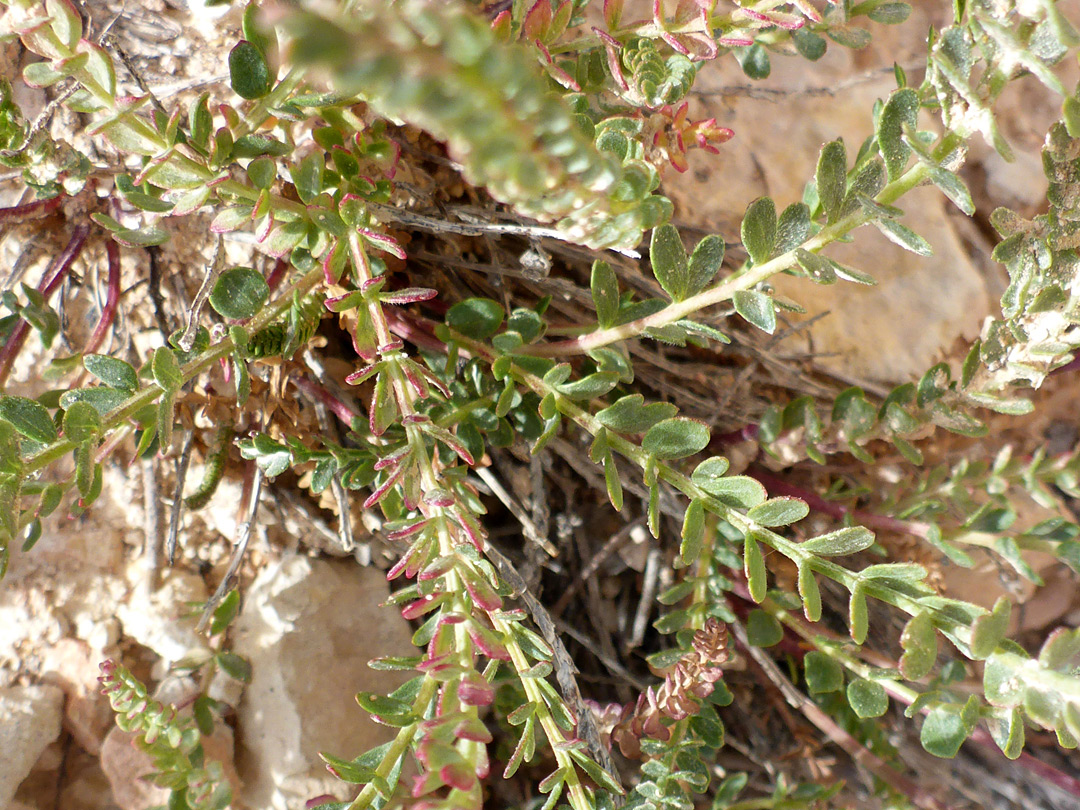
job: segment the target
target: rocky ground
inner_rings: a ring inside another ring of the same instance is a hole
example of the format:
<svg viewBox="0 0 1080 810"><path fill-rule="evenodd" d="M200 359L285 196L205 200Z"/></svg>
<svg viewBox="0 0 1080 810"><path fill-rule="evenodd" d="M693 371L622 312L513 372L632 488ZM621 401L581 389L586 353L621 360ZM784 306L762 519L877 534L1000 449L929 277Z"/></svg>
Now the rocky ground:
<svg viewBox="0 0 1080 810"><path fill-rule="evenodd" d="M187 606L206 600L221 578L239 523L240 481L227 479L207 510L185 514L178 563L162 569L148 552L161 530L173 485L172 463L116 463L106 467L103 496L88 516L69 522L53 520L31 553L15 553L0 598L0 810L143 810L163 801L163 794L138 778L149 766L118 727L96 683L102 659L121 659L165 701L183 705L199 686L170 672L171 665L208 645ZM356 691L392 689L395 678L366 666L375 655L408 654L412 629L392 610L378 607L389 592L382 572L389 559L356 514L354 533L365 541L356 559L337 552L335 516L320 504L283 488L264 491L256 534L243 573L245 601L229 642L253 664L253 681L246 687L222 675L209 685L210 694L232 708L208 748L234 782L241 807L294 809L313 796L343 791L317 759L319 750L351 757L386 738L354 703ZM791 363L814 368L809 389L858 384L874 392L917 376L939 359L957 359L956 348L976 335L1003 287L1002 271L988 259L993 243L987 222L957 215L933 190L922 190L904 202L908 224L932 243L936 256L926 261L894 249L875 233L859 233L855 245L837 247L835 258L874 270L878 287L818 287L786 278L781 291L809 309L806 328L793 328L784 340L756 346L758 373L791 387ZM841 134L852 149L871 131L870 104L894 87L891 65L899 62L918 83L926 26L941 20L946 4L924 3L902 29L877 29L873 46L856 54L835 46L819 64L775 59L771 79L751 86L732 59L703 70L692 106L737 132L718 157L694 153L688 173L665 180L679 224L735 237L746 202L767 193L783 204L799 199L822 143ZM193 81L226 74L225 55L237 36L238 13L188 9L179 3L149 0L138 4L87 2L96 25L110 22L137 69L162 97L190 91ZM1034 81L1017 83L1005 100L1005 131L1018 155L1010 165L982 146L974 148L964 174L984 215L1000 204L1032 215L1046 191L1038 159L1043 131L1058 114L1057 104ZM1073 577L1047 567L1048 586L1028 607L1020 630L1038 632L1060 620L1076 625L1080 605ZM1057 425L1075 430L1075 399L1066 383L1049 388L1038 418L1009 424L1024 443ZM948 593L988 604L1009 586L990 565L949 579ZM203 262L208 243L195 232L166 246L162 260L172 271ZM601 572L645 570L652 548L642 531ZM610 515L564 515L568 538L584 528L602 538L613 532ZM27 235L0 232L0 267L20 253ZM24 56L11 44L0 47L0 71L14 77ZM32 357L20 370L22 391L33 394L44 388ZM14 204L21 190L8 177L0 181L0 205ZM30 115L44 104L44 95L21 89L20 102ZM127 316L139 327L152 328L153 313L133 307ZM978 771L958 780L980 802ZM148 271L134 262L125 270L132 285ZM1070 807L1067 797L1049 792L1046 807ZM47 258L49 234L42 234L35 268ZM1080 21L1080 2L1069 1L1065 12ZM999 783L1031 777L1000 770ZM245 244L229 244L243 264ZM1067 85L1076 80L1075 66L1066 66ZM920 761L931 772L940 764Z"/></svg>

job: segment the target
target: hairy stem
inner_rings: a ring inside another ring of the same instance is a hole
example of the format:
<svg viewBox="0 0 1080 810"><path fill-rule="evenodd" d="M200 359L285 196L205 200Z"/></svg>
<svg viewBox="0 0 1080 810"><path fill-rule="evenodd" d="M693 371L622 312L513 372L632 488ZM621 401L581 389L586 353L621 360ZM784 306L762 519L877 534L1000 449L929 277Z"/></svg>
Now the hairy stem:
<svg viewBox="0 0 1080 810"><path fill-rule="evenodd" d="M874 216L861 209L828 226L800 246L754 267L729 277L714 286L686 299L672 303L659 312L624 324L604 329L598 329L580 337L544 344L538 344L522 347L519 351L524 354L547 357L561 357L580 354L623 340L637 337L650 328L659 328L686 318L708 307L731 299L736 292L748 290L777 274L797 264L796 250L817 251L843 237L851 231L872 221ZM924 164L916 164L903 175L887 185L874 199L879 203L887 206L927 180L930 171ZM960 138L949 132L935 148L935 156L944 156L955 149Z"/></svg>

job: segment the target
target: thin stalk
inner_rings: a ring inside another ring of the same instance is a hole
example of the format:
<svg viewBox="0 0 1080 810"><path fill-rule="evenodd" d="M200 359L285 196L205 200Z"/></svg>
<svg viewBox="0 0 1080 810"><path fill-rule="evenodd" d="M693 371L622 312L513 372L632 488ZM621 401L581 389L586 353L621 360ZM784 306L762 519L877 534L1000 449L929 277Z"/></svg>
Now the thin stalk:
<svg viewBox="0 0 1080 810"><path fill-rule="evenodd" d="M873 679L874 672L873 668L845 653L834 643L821 643L821 636L808 627L800 618L778 605L770 598L761 603L763 608L815 649L829 656L858 677L866 679ZM1080 780L1038 759L1025 751L1015 759L1015 763L1075 796L1080 796ZM911 705L921 693L891 679L875 679L887 693L905 705ZM983 747L1001 753L1001 749L986 730L977 726L970 736L971 741ZM926 707L921 712L925 714L930 709Z"/></svg>
<svg viewBox="0 0 1080 810"><path fill-rule="evenodd" d="M400 729L380 763L375 770L376 775L385 780L407 752L419 728L418 722ZM424 680L417 696L412 705L413 715L424 716L436 695L438 683L435 679L429 677ZM361 810L370 806L379 794L374 782L368 782L357 796L348 806L348 810Z"/></svg>
<svg viewBox="0 0 1080 810"><path fill-rule="evenodd" d="M754 467L746 472L765 486L771 494L792 496L803 500L811 509L839 520L849 517L859 524L874 529L906 534L924 540L930 537L932 525L921 521L899 519L865 510L853 509L843 504L823 498L815 493L785 481L758 467ZM996 544L1002 535L990 532L967 531L946 537L947 541L980 547L996 552ZM1038 551L1054 554L1062 541L1025 537L1013 537L1020 549Z"/></svg>
<svg viewBox="0 0 1080 810"><path fill-rule="evenodd" d="M930 524L917 521L909 521L880 515L864 510L853 509L843 504L823 498L815 493L792 484L776 476L761 468L755 466L748 470L747 474L765 486L771 495L792 496L803 500L811 510L827 515L836 520L842 520L848 516L859 524L871 528L911 535L925 540L930 535Z"/></svg>
<svg viewBox="0 0 1080 810"><path fill-rule="evenodd" d="M89 233L89 225L81 224L76 226L67 245L61 254L54 259L45 272L37 289L47 303L66 277L74 261L80 254ZM20 319L0 351L0 390L5 385L15 359L21 350L30 329L29 323L24 319Z"/></svg>
<svg viewBox="0 0 1080 810"><path fill-rule="evenodd" d="M750 644L745 627L737 621L730 626L740 645L781 693L786 701L832 741L849 754L852 760L866 769L923 810L945 810L942 804L925 789L894 769L890 765L867 748L849 732L839 726L828 714L796 688L765 651Z"/></svg>
<svg viewBox="0 0 1080 810"><path fill-rule="evenodd" d="M300 83L304 74L304 69L294 66L279 83L265 96L259 99L243 117L234 134L234 138L238 139L255 131L271 116L271 111L274 106L282 102Z"/></svg>
<svg viewBox="0 0 1080 810"><path fill-rule="evenodd" d="M91 354L97 351L104 339L115 318L120 296L120 275L121 267L120 262L119 245L111 239L106 242L106 251L108 268L106 300L101 312L98 322L90 339L84 348L83 354Z"/></svg>
<svg viewBox="0 0 1080 810"><path fill-rule="evenodd" d="M851 592L859 583L866 594L912 615L922 612L930 612L939 626L963 630L947 613L929 608L906 594L879 582L862 582L858 574L815 554L802 550L798 544L757 524L740 511L724 504L693 483L691 479L664 462L653 459L641 446L607 431L608 446L640 467L643 471L654 463L659 477L690 498L701 500L707 509L743 533L754 532L756 537L794 562L809 565L813 571L839 583ZM542 396L553 394L560 412L594 436L605 428L594 416L567 398L558 394L540 378L516 366L511 366L511 372L518 381ZM455 339L476 356L484 357L490 361L494 359L493 351L482 344L456 334Z"/></svg>
<svg viewBox="0 0 1080 810"><path fill-rule="evenodd" d="M10 207L0 208L0 224L18 224L30 220L44 217L58 209L65 198L64 195L58 195L47 199L38 200Z"/></svg>
<svg viewBox="0 0 1080 810"><path fill-rule="evenodd" d="M700 552L695 562L694 585L692 604L697 605L709 605L708 583L715 543L717 536L716 516L709 515L705 522ZM703 616L695 615L693 627L696 631L704 627Z"/></svg>
<svg viewBox="0 0 1080 810"><path fill-rule="evenodd" d="M404 356L397 350L378 299L368 303L369 314L376 332L380 354L385 365L385 373L393 389L400 416L404 420L417 415L415 404L417 397L402 366ZM433 492L440 489L439 480L423 433L416 424L405 423L406 439L419 472L423 492ZM421 502L418 506L425 516L435 521L440 556L454 558L456 545L449 529L451 517L446 507ZM466 588L456 568L451 567L442 577L447 593L451 594L450 603L452 612L467 615L471 612L465 601ZM474 670L474 646L464 622L453 626L458 664L464 672ZM361 285L372 280L373 276L366 252L357 234L353 231L349 237L349 246L355 273ZM451 681L440 686L444 693L441 701L452 700L461 714L474 718L479 716L477 707L464 704L457 696L456 684ZM463 758L470 762L477 762L475 747L480 743L469 740L459 740L457 746ZM435 680L428 675L424 683Z"/></svg>
<svg viewBox="0 0 1080 810"><path fill-rule="evenodd" d="M732 298L736 292L748 290L797 263L796 250L817 251L874 219L873 215L861 209L824 228L816 235L799 246L761 264L727 278L716 285L686 299L672 303L657 313L617 326L593 331L580 337L555 342L521 347L519 353L547 357L559 357L581 354L620 341L640 336L646 329L662 327L691 316L704 309ZM884 188L874 200L887 206L927 180L930 169L919 162ZM945 156L956 147L957 136L950 133L943 138L934 152L935 156Z"/></svg>
<svg viewBox="0 0 1080 810"><path fill-rule="evenodd" d="M402 365L404 358L389 325L386 312L378 301L374 300L367 304L381 356L403 420L416 415L417 394L413 389ZM528 699L536 705L536 716L552 747L557 763L565 775L565 783L571 805L576 810L591 810L592 806L571 755L558 746L567 739L548 709L543 693L533 678L520 678ZM441 488L438 474L423 433L417 425L405 423L406 438L419 471L422 491L433 492ZM418 506L425 516L436 521L440 556L453 558L456 554L456 545L449 529L453 511L458 505L447 507L431 505L421 502ZM494 611L484 611L496 631L501 633L515 669L519 675L530 669L528 658L514 638L510 624ZM348 243L358 283L362 285L373 278L366 251L358 235L351 232ZM471 610L464 600L466 589L458 570L452 568L443 575L446 592L451 594L452 609L468 616ZM455 625L455 646L464 669L473 669L473 645L465 624ZM460 710L467 714L479 716L475 706L461 706ZM474 746L478 743L462 741L465 745Z"/></svg>
<svg viewBox="0 0 1080 810"><path fill-rule="evenodd" d="M302 297L324 279L321 267L310 271L286 289L278 299L264 307L262 311L248 322L247 328L253 332L263 328L271 323L292 304L294 294ZM101 419L104 432L113 429L156 400L162 393L162 389L155 384L151 384L131 397ZM185 383L217 361L231 354L236 349L230 338L226 337L183 366L181 370ZM30 475L75 449L75 444L66 439L61 439L26 458L23 465L24 474Z"/></svg>

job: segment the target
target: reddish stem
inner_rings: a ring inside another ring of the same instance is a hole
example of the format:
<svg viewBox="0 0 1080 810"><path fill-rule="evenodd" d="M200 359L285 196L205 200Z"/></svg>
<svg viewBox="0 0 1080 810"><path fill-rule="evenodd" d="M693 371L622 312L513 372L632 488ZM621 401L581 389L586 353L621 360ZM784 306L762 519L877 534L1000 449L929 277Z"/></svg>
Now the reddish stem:
<svg viewBox="0 0 1080 810"><path fill-rule="evenodd" d="M121 270L119 248L118 244L110 239L106 244L106 250L108 267L107 296L96 328L84 349L83 354L92 354L99 348L115 318L120 296L120 280Z"/></svg>
<svg viewBox="0 0 1080 810"><path fill-rule="evenodd" d="M76 226L70 239L63 252L50 263L39 284L38 289L47 303L66 277L74 261L80 254L89 233L89 225L81 224ZM29 323L24 319L20 319L14 328L9 338L0 350L0 389L5 385L15 359L20 351L30 329Z"/></svg>
<svg viewBox="0 0 1080 810"><path fill-rule="evenodd" d="M13 223L18 223L25 220L42 218L58 209L63 200L63 196L59 195L51 198L0 209L0 224Z"/></svg>
<svg viewBox="0 0 1080 810"><path fill-rule="evenodd" d="M280 283L284 277L289 266L288 262L283 259L278 259L267 278L267 283L271 293L275 292Z"/></svg>
<svg viewBox="0 0 1080 810"><path fill-rule="evenodd" d="M419 347L439 352L446 352L446 345L433 334L425 321L414 316L406 310L387 307L383 311L391 332L404 340L408 341Z"/></svg>
<svg viewBox="0 0 1080 810"><path fill-rule="evenodd" d="M759 430L759 425L751 423L730 432L714 435L713 440L722 446L728 445L744 441L757 439Z"/></svg>
<svg viewBox="0 0 1080 810"><path fill-rule="evenodd" d="M361 415L355 411L346 403L336 397L325 387L303 376L296 376L291 378L293 384L312 399L322 403L340 420L348 427L352 426L353 420Z"/></svg>
<svg viewBox="0 0 1080 810"><path fill-rule="evenodd" d="M1080 797L1080 780L1040 760L1030 753L1023 751L1015 762L1030 772L1042 778L1074 796ZM994 741L988 731L981 727L976 727L970 738L972 742L1000 753L1000 749Z"/></svg>

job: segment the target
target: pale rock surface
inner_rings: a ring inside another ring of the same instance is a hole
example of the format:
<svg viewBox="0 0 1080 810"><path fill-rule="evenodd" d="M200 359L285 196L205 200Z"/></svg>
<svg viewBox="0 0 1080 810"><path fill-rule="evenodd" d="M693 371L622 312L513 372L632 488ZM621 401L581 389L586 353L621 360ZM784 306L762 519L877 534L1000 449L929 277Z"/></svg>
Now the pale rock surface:
<svg viewBox="0 0 1080 810"><path fill-rule="evenodd" d="M676 221L737 239L745 206L759 196L772 196L779 210L801 199L805 183L813 177L821 145L842 136L851 163L863 139L872 132L871 108L875 99L884 99L896 86L891 71L862 74L870 66L925 59L924 33L937 12L916 8L911 20L899 29L873 25L874 43L865 51L854 53L831 43L826 57L814 64L799 58L772 57L772 75L764 81L750 83L733 60L725 59L704 67L694 88L703 95L691 101L691 118L715 116L719 124L732 128L737 135L715 155L692 152L690 170L681 177L672 172L665 177L664 190L676 204ZM784 275L773 277L777 291L807 308L807 319L826 311L830 314L783 342L784 353L814 352L817 365L843 379L891 384L917 378L959 340L973 340L993 305L983 277L967 255L944 214L947 203L936 190L926 188L905 196L898 204L907 212L901 221L929 240L936 254L927 260L894 246L869 225L854 232L854 244L830 246L828 256L874 275L879 286L868 288L845 282L826 287ZM770 88L785 91L782 95L761 95ZM750 85L750 95L729 88Z"/></svg>
<svg viewBox="0 0 1080 810"><path fill-rule="evenodd" d="M79 746L89 753L98 755L105 737L113 723L114 716L107 699L101 692L98 680L100 673L99 663L106 657L101 651L95 652L88 644L76 639L63 639L42 654L42 679L63 689L66 698L64 710L64 726L74 737Z"/></svg>
<svg viewBox="0 0 1080 810"><path fill-rule="evenodd" d="M11 687L0 689L0 752L4 752L0 759L0 809L8 806L19 785L28 775L43 751L60 736L64 694L57 686Z"/></svg>
<svg viewBox="0 0 1080 810"><path fill-rule="evenodd" d="M235 630L234 651L250 659L254 678L245 691L239 711L238 738L240 745L238 765L245 788L242 798L248 805L266 810L289 810L320 794L333 794L345 799L351 790L328 773L317 756L320 750L350 759L390 739L392 730L374 724L354 702L357 691L390 692L404 680L401 673L372 671L366 662L377 655L411 655L410 627L391 609L378 606L389 594L383 573L348 561L323 561L293 555L263 571L249 591Z"/></svg>
<svg viewBox="0 0 1080 810"><path fill-rule="evenodd" d="M117 810L109 783L101 767L98 756L89 754L78 746L70 744L70 739L62 737L60 741L51 745L35 765L33 771L20 785L14 801L6 810Z"/></svg>
<svg viewBox="0 0 1080 810"><path fill-rule="evenodd" d="M153 758L133 744L137 734L123 731L115 726L107 736L101 752L101 766L110 785L115 803L123 810L143 810L163 804L167 801L169 793L141 777L154 771ZM213 734L201 738L206 759L219 762L222 766L225 777L232 785L234 797L240 791L240 780L234 764L234 734L232 728L220 720L215 722ZM154 700L180 708L181 714L190 717L190 707L199 690L198 684L186 676L171 675L160 683L154 693Z"/></svg>
<svg viewBox="0 0 1080 810"><path fill-rule="evenodd" d="M23 552L16 543L11 548L11 565L0 589L0 684L10 683L18 672L40 673L44 650L65 638L78 637L98 651L106 650L119 640L119 626L115 617L117 606L125 600L131 588L123 576L124 545L141 540L141 531L128 524L131 485L117 466L105 465L102 494L93 511L77 520L65 520L62 515L51 516L38 543L28 552Z"/></svg>
<svg viewBox="0 0 1080 810"><path fill-rule="evenodd" d="M110 731L102 747L100 763L111 789L113 800L122 810L145 810L165 804L169 796L169 790L158 787L143 777L154 772L153 759L134 745L136 734L122 731L118 726ZM226 778L233 785L234 797L239 790L239 780L233 763L234 749L234 736L231 727L218 722L211 737L203 737L203 749L208 760L216 760L222 764Z"/></svg>
<svg viewBox="0 0 1080 810"><path fill-rule="evenodd" d="M115 803L124 810L141 810L165 804L170 792L157 786L142 777L153 772L152 760L147 754L135 747L135 733L122 731L119 727L114 727L107 735L101 750L101 766L110 784Z"/></svg>
<svg viewBox="0 0 1080 810"><path fill-rule="evenodd" d="M205 638L195 631L198 616L189 616L189 604L207 601L208 593L204 582L197 574L171 569L165 576L159 588L151 590L147 581L141 582L128 600L117 606L116 615L122 625L124 634L157 653L162 659L163 669L188 655L192 651L205 649Z"/></svg>

